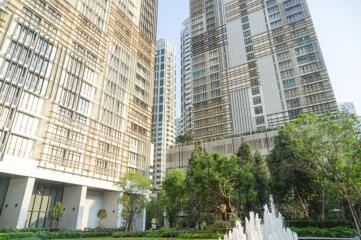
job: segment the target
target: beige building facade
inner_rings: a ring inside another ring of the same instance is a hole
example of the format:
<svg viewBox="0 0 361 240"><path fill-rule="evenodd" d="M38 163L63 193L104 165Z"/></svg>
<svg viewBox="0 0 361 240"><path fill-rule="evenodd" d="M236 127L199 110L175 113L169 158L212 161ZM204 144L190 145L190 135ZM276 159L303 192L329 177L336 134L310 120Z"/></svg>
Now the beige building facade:
<svg viewBox="0 0 361 240"><path fill-rule="evenodd" d="M0 169L1 188L4 193L0 198L0 227L47 227L49 223L49 211L56 201L62 201L68 211L65 212L63 227L77 229L97 227L96 212L101 208L106 207L110 216L106 226L119 227L122 223L120 217L121 207L118 203L120 192L116 184L122 176L131 171L139 171L148 176L150 167L153 163L153 146L151 139L152 110L157 8L157 0L5 0L0 2ZM143 229L143 216L140 216L136 228ZM13 195L16 188L17 195Z"/></svg>
<svg viewBox="0 0 361 240"><path fill-rule="evenodd" d="M193 110L192 108L193 133L196 139L206 139L236 134L248 134L252 132L276 128L304 113L314 113L319 114L338 111L336 101L306 0L190 0L192 43Z"/></svg>

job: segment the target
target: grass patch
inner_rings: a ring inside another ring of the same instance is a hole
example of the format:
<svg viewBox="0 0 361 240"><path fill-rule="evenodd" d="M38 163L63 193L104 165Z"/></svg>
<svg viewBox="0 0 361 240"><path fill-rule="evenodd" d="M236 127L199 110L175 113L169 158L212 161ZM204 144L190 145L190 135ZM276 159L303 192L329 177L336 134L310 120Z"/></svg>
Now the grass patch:
<svg viewBox="0 0 361 240"><path fill-rule="evenodd" d="M97 239L104 240L113 240L117 239L128 240L186 240L183 238L119 238L107 237L103 237L101 238L82 238L82 240L93 240ZM75 238L73 239L67 239L70 240L75 240L79 238ZM204 240L214 240L212 239L201 239ZM62 239L57 239L60 240Z"/></svg>

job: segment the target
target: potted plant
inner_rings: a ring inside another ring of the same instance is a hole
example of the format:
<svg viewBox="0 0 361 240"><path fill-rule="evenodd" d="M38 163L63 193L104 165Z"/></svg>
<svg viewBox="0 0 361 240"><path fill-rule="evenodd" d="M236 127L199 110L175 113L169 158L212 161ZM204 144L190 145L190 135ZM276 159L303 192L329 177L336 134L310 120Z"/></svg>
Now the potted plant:
<svg viewBox="0 0 361 240"><path fill-rule="evenodd" d="M64 207L62 203L60 202L56 202L50 213L50 224L51 228L58 228L59 219L64 215Z"/></svg>
<svg viewBox="0 0 361 240"><path fill-rule="evenodd" d="M97 214L97 216L99 220L99 228L104 228L104 222L107 217L107 211L104 209L100 209Z"/></svg>

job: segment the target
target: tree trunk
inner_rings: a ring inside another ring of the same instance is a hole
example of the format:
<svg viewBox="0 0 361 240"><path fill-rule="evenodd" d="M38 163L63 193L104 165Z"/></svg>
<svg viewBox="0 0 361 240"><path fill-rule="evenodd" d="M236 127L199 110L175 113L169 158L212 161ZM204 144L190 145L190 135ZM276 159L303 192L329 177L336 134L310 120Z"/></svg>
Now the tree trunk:
<svg viewBox="0 0 361 240"><path fill-rule="evenodd" d="M320 214L321 221L325 221L325 192L323 187L322 192L322 203L321 216Z"/></svg>
<svg viewBox="0 0 361 240"><path fill-rule="evenodd" d="M343 202L342 202L340 207L341 213L340 212L341 218L341 219L345 221L346 219L346 214L348 206Z"/></svg>
<svg viewBox="0 0 361 240"><path fill-rule="evenodd" d="M300 195L298 190L296 188L296 194L299 201L306 217L309 218L309 213L305 203L304 202Z"/></svg>
<svg viewBox="0 0 361 240"><path fill-rule="evenodd" d="M361 232L359 220L355 212L354 208L349 200L347 200L348 206L352 215L354 222L355 225L358 233L358 235L361 239Z"/></svg>
<svg viewBox="0 0 361 240"><path fill-rule="evenodd" d="M129 232L133 231L133 218L132 216L129 220L128 218L128 223L127 224L128 230Z"/></svg>
<svg viewBox="0 0 361 240"><path fill-rule="evenodd" d="M174 221L173 217L169 216L168 215L168 219L170 227L173 228L174 226Z"/></svg>

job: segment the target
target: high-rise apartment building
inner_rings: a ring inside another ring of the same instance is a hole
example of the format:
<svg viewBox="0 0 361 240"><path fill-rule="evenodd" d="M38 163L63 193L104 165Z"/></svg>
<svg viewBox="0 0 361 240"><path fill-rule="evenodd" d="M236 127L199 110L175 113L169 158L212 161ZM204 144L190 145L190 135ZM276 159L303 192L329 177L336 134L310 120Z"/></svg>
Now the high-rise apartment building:
<svg viewBox="0 0 361 240"><path fill-rule="evenodd" d="M347 102L339 104L339 111L343 113L350 114L356 114L356 110L355 106L353 102Z"/></svg>
<svg viewBox="0 0 361 240"><path fill-rule="evenodd" d="M193 96L192 91L193 93L192 80L192 64L191 33L191 21L188 17L183 23L183 27L181 33L181 129L180 134L192 133L192 102Z"/></svg>
<svg viewBox="0 0 361 240"><path fill-rule="evenodd" d="M176 137L180 136L181 134L181 118L177 118L176 121Z"/></svg>
<svg viewBox="0 0 361 240"><path fill-rule="evenodd" d="M342 113L354 115L357 115L356 109L354 103L352 102L347 102L339 104L339 111ZM358 115L359 121L358 128L361 132L361 117L359 116Z"/></svg>
<svg viewBox="0 0 361 240"><path fill-rule="evenodd" d="M0 52L0 227L33 228L49 227L49 212L56 202L61 201L65 207L65 213L60 222L60 227L73 229L92 228L97 226L97 211L103 207L107 210L108 216L104 224L108 227L118 227L122 224L119 203L120 191L116 185L120 178L130 171L138 171L148 175L150 166L153 161L153 146L151 142L151 131L157 8L157 0L2 0L0 4L0 41L1 45ZM135 221L135 228L144 229L144 212Z"/></svg>
<svg viewBox="0 0 361 240"><path fill-rule="evenodd" d="M256 131L275 128L303 113L322 113L330 111L337 111L337 106L332 88L309 11L305 0L190 0L192 39L193 118L193 132L196 138L209 138L248 133Z"/></svg>
<svg viewBox="0 0 361 240"><path fill-rule="evenodd" d="M155 77L154 86L153 109L153 114L152 137L154 145L154 163L153 184L154 192L158 191L165 176L166 170L166 151L167 147L174 145L176 136L176 108L175 103L176 97L176 53L174 44L164 39L160 39L157 43Z"/></svg>

